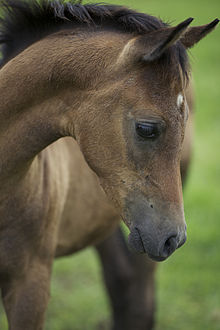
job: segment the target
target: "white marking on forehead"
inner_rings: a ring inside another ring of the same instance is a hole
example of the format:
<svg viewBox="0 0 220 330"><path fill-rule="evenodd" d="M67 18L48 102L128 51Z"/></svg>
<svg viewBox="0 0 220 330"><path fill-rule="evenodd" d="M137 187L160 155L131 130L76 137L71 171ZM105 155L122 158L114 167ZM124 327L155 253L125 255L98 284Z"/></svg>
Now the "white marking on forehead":
<svg viewBox="0 0 220 330"><path fill-rule="evenodd" d="M183 102L183 97L182 93L179 93L177 97L177 105L179 109L182 104Z"/></svg>

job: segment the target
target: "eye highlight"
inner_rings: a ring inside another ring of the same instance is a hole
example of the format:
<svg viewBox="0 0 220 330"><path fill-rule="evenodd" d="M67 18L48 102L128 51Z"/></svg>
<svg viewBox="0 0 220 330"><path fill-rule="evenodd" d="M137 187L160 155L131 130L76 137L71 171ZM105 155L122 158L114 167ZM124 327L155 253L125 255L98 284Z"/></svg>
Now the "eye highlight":
<svg viewBox="0 0 220 330"><path fill-rule="evenodd" d="M160 135L160 131L159 126L157 123L146 122L144 123L136 123L136 131L137 135L144 139L155 139Z"/></svg>

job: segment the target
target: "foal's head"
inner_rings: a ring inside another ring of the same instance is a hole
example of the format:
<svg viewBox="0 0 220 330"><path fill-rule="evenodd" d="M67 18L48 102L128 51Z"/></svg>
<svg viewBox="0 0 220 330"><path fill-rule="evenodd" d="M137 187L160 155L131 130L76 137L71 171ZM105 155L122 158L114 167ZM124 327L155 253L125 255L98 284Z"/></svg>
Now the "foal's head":
<svg viewBox="0 0 220 330"><path fill-rule="evenodd" d="M124 221L130 229L129 242L133 249L138 252L145 252L152 258L159 261L166 259L174 250L182 245L186 239L186 227L184 215L180 169L180 161L181 151L188 114L188 108L185 93L188 77L188 65L186 48L190 47L202 37L207 30L211 29L217 22L205 27L187 28L192 19L188 19L174 28L164 26L154 31L139 36L123 35L112 32L105 33L105 41L100 42L103 48L105 44L109 47L109 52L104 49L106 65L102 67L101 76L97 79L96 90L91 91L91 97L86 116L76 126L76 136L87 161L92 169L97 173L102 187L118 208Z"/></svg>
<svg viewBox="0 0 220 330"><path fill-rule="evenodd" d="M198 39L198 32L201 28L193 28L186 32L188 26L192 19L188 19L174 28L166 27L138 36L122 36L107 32L105 36L111 46L112 55L106 54L106 66L103 70L101 79L102 84L97 83L96 89L91 96L90 104L87 109L90 117L84 117L84 123L81 122L76 130L76 136L87 161L92 169L97 173L102 187L118 208L124 221L130 229L129 242L131 247L138 252L145 252L152 258L158 261L164 260L186 241L186 227L184 215L180 169L180 161L181 151L188 114L188 108L185 93L188 77L188 64L186 48L193 45Z"/></svg>

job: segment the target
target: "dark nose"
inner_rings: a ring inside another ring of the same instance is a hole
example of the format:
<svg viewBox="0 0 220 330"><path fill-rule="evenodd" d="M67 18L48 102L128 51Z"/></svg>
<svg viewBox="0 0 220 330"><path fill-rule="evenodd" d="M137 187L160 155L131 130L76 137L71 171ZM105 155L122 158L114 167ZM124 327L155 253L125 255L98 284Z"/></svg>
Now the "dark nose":
<svg viewBox="0 0 220 330"><path fill-rule="evenodd" d="M163 239L160 236L159 240L152 240L152 236L144 235L136 226L129 236L129 240L128 241L131 248L136 252L142 253L146 252L149 256L151 258L156 261L162 261L169 257L174 251L185 243L186 239L186 230L182 235L174 233L171 234L167 236Z"/></svg>
<svg viewBox="0 0 220 330"><path fill-rule="evenodd" d="M156 260L160 261L164 260L170 256L174 251L185 243L186 239L186 232L185 232L183 237L182 240L180 240L178 235L170 235L170 237L165 240L166 241L162 243L159 249L159 255L157 256L151 256Z"/></svg>

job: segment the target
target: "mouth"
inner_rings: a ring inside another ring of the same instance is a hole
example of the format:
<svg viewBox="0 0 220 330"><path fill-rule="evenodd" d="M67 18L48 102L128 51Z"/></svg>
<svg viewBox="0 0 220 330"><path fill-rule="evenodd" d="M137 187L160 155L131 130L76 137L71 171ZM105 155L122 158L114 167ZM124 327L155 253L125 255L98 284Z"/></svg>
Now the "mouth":
<svg viewBox="0 0 220 330"><path fill-rule="evenodd" d="M161 262L167 259L169 257L155 256L154 256L150 254L148 254L149 258L157 262Z"/></svg>
<svg viewBox="0 0 220 330"><path fill-rule="evenodd" d="M135 253L140 254L147 253L147 252L145 248L144 243L141 236L139 231L137 227L135 227L133 231L129 234L128 239L128 244L131 251Z"/></svg>

